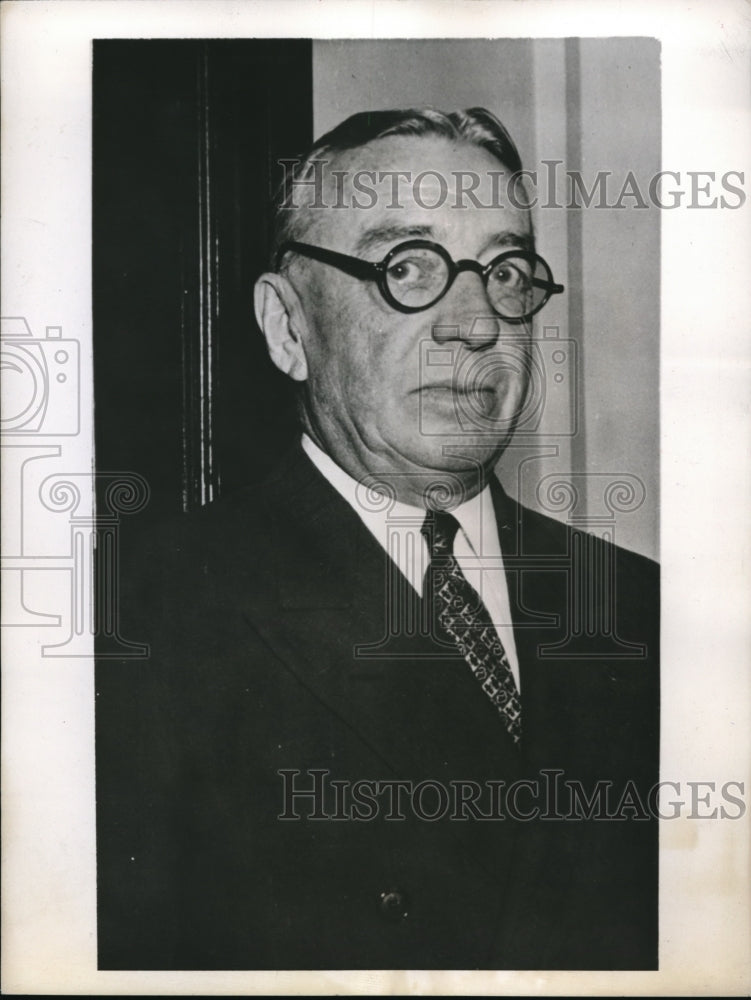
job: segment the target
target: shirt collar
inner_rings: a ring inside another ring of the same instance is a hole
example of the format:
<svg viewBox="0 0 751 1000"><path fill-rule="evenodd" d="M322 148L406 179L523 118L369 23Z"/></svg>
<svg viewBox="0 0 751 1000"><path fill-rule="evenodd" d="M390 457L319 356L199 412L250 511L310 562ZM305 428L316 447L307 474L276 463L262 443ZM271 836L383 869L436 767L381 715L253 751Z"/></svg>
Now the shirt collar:
<svg viewBox="0 0 751 1000"><path fill-rule="evenodd" d="M385 549L389 530L393 531L400 523L412 527L421 525L425 515L425 509L406 504L396 499L381 503L363 484L359 483L332 460L305 432L302 437L302 447L310 459L329 482L352 507L366 526ZM451 513L457 520L474 555L478 557L499 552L498 535L490 488L486 486L480 493L456 507Z"/></svg>

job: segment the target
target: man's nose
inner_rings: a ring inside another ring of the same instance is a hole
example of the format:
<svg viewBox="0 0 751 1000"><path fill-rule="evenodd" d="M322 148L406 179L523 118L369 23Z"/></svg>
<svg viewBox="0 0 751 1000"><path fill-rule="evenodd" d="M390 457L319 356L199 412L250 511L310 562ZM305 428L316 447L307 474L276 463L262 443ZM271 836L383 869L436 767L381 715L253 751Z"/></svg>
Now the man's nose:
<svg viewBox="0 0 751 1000"><path fill-rule="evenodd" d="M446 295L436 306L432 327L432 335L435 342L441 344L453 341L461 341L470 349L475 350L494 345L501 333L501 320L493 310L488 299L481 275L468 271L459 274Z"/></svg>

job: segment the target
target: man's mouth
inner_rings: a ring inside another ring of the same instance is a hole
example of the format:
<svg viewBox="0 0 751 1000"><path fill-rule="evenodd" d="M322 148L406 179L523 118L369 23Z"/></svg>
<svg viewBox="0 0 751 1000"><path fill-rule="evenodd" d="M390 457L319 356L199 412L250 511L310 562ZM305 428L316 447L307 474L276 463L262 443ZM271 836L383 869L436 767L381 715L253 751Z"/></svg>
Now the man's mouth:
<svg viewBox="0 0 751 1000"><path fill-rule="evenodd" d="M445 393L454 396L474 397L483 396L495 396L495 390L491 387L486 385L467 383L441 382L424 384L413 391L420 393L433 393L438 394Z"/></svg>

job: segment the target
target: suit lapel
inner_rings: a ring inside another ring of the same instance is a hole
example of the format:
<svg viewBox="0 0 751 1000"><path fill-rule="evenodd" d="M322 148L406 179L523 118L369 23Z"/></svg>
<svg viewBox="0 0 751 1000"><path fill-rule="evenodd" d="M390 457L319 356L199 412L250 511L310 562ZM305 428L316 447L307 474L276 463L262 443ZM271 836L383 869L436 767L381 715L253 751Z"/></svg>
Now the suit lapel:
<svg viewBox="0 0 751 1000"><path fill-rule="evenodd" d="M250 616L253 626L301 682L362 738L395 776L428 776L435 779L493 778L517 771L519 758L488 699L478 696L477 683L459 655L443 653L419 628L421 602L359 518L299 449L271 486L267 510L269 534L274 540L276 588L269 587L265 602L255 595Z"/></svg>
<svg viewBox="0 0 751 1000"><path fill-rule="evenodd" d="M569 736L566 701L584 696L581 671L562 661L546 660L541 655L542 648L559 640L566 626L569 580L570 536L566 528L523 507L507 496L495 479L491 485L499 529L520 669L525 756L530 771L537 772L540 767L564 766Z"/></svg>

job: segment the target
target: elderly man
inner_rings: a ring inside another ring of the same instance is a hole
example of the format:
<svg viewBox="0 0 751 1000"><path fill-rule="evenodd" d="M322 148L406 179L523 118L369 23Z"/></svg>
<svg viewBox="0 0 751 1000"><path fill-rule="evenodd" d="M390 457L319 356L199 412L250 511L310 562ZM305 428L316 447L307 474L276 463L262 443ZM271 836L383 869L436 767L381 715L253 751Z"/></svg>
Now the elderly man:
<svg viewBox="0 0 751 1000"><path fill-rule="evenodd" d="M475 109L452 114L413 110L355 115L323 138L289 176L280 197L272 269L256 283L256 312L272 361L298 384L301 442L263 486L222 500L152 542L150 580L125 597L125 619L153 648L144 668L106 666L99 673L99 955L102 968L655 968L657 840L651 791L658 780L657 573L653 563L522 508L506 495L494 475L528 393L533 317L561 287L537 252L514 143L493 114ZM571 625L585 604L587 629Z"/></svg>

